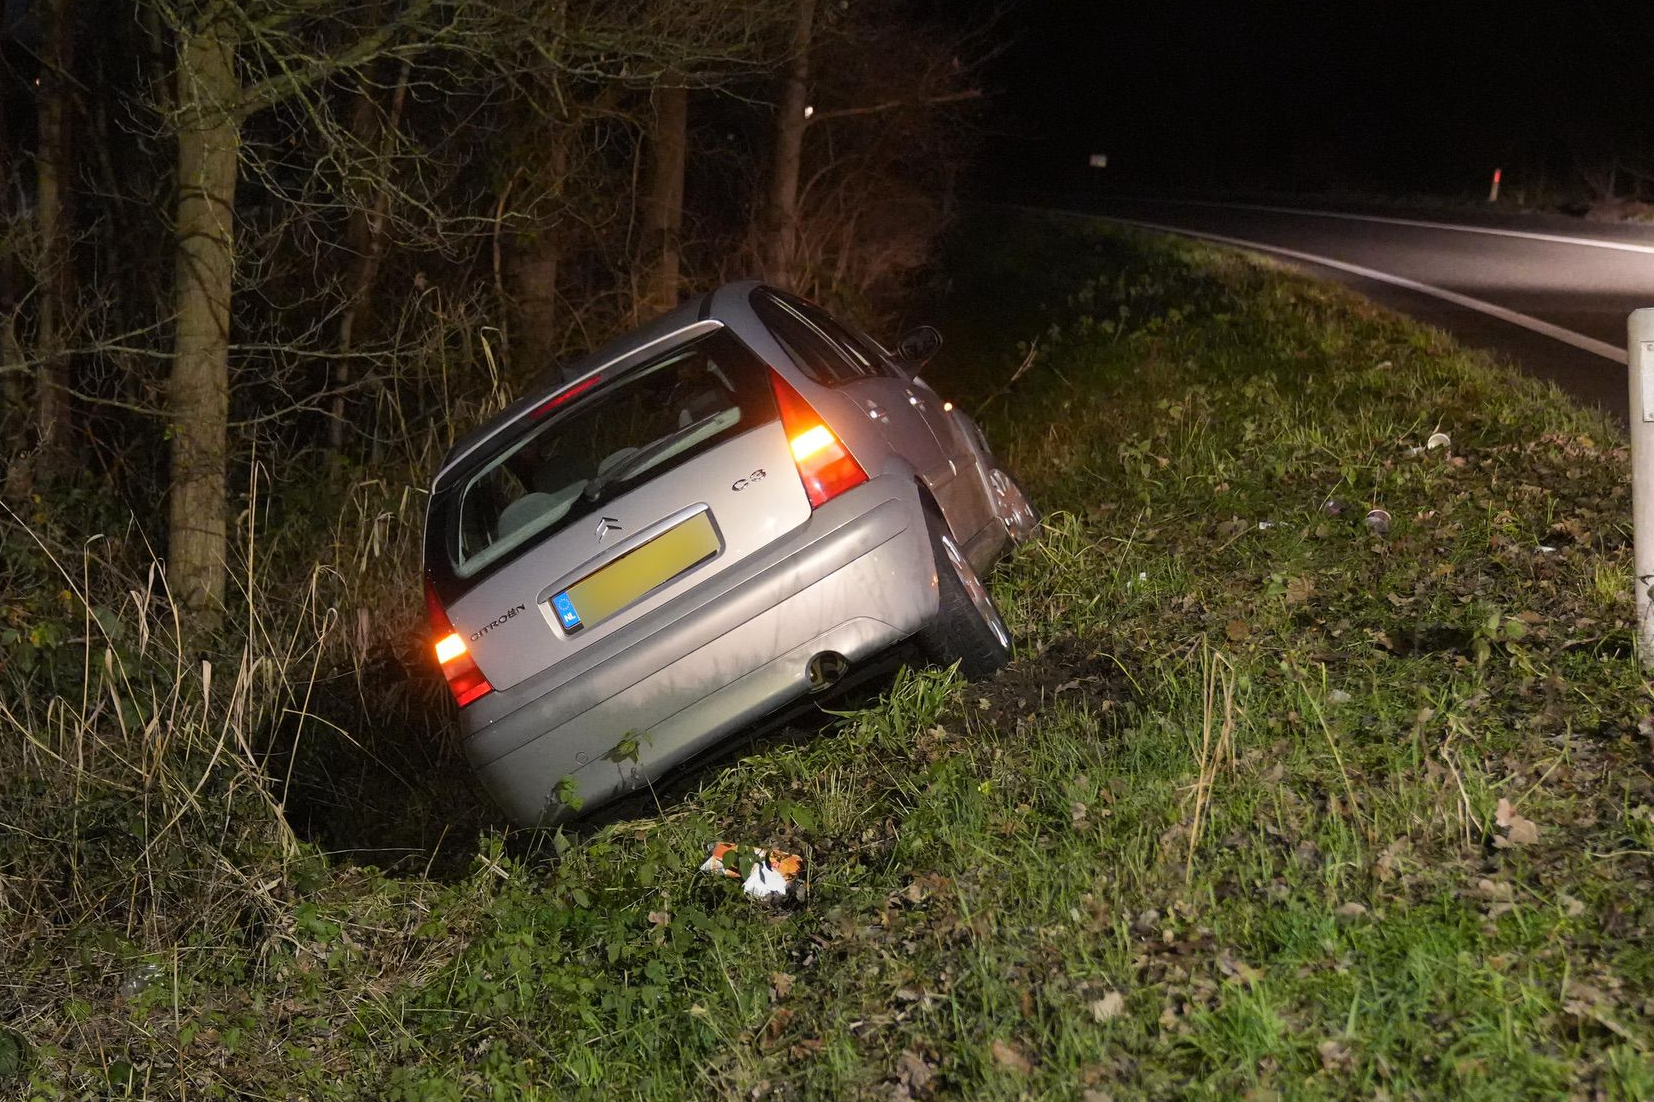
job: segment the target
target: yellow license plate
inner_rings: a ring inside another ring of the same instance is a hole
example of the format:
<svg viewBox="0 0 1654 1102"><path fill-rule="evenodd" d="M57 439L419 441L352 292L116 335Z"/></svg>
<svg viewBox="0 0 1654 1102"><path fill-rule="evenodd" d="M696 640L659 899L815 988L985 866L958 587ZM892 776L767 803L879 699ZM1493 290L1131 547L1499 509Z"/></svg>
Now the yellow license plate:
<svg viewBox="0 0 1654 1102"><path fill-rule="evenodd" d="M720 540L708 514L703 511L582 579L552 598L553 609L565 631L572 633L610 617L692 567L717 554Z"/></svg>

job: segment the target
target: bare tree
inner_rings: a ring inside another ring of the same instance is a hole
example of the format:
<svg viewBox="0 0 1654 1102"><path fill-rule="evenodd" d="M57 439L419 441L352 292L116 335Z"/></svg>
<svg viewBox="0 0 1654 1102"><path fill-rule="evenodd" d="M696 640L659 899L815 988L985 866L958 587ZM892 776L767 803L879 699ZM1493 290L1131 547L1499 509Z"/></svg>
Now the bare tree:
<svg viewBox="0 0 1654 1102"><path fill-rule="evenodd" d="M321 97L329 82L359 74L386 57L400 60L436 49L463 32L440 0L410 0L364 30L346 19L327 22L328 10L261 0L202 0L188 10L163 9L178 39L177 65L168 120L177 140L177 210L175 218L174 345L167 403L172 454L168 554L169 579L175 594L204 627L213 625L224 598L232 303L237 276L235 242L237 186L242 172L242 132L250 119L281 105L296 104L299 117L325 121ZM381 191L357 226L361 261L349 275L339 341L351 341L361 296L374 280L386 198ZM463 5L486 17L486 4Z"/></svg>
<svg viewBox="0 0 1654 1102"><path fill-rule="evenodd" d="M516 157L507 176L511 205L502 204L502 218L510 223L502 282L513 306L510 342L513 362L533 373L556 361L571 325L589 326L593 317L623 320L671 306L676 300L682 258L680 242L689 91L719 87L753 71L765 57L760 45L773 22L774 0L582 0L552 8L534 66L529 66L518 109L531 142L509 148ZM576 277L590 282L578 291L588 307L582 316L560 317L557 304ZM640 197L637 174L642 160L644 181Z"/></svg>
<svg viewBox="0 0 1654 1102"><path fill-rule="evenodd" d="M168 559L169 583L175 595L206 624L213 623L224 596L227 487L230 321L234 276L235 195L238 176L239 116L242 89L234 66L238 37L236 14L224 0L213 0L181 27L175 92L178 169L176 217L174 354L169 389L170 432L172 436Z"/></svg>
<svg viewBox="0 0 1654 1102"><path fill-rule="evenodd" d="M37 444L35 470L44 480L59 478L70 469L73 457L70 416L70 388L67 328L73 276L69 256L70 228L67 221L65 197L70 169L70 97L72 30L69 17L72 0L47 0L42 13L42 41L38 109L38 146L36 154L36 224L39 241L39 262L35 295L35 342L39 364L35 399Z"/></svg>
<svg viewBox="0 0 1654 1102"><path fill-rule="evenodd" d="M798 225L798 191L807 118L810 57L817 0L795 0L790 49L785 65L775 119L775 130L761 265L767 279L782 287L794 287L797 281L796 260Z"/></svg>
<svg viewBox="0 0 1654 1102"><path fill-rule="evenodd" d="M4 99L0 96L0 232L5 239L0 245L0 438L15 442L24 438L29 412L22 382L26 369L17 334L17 318L19 306L16 236L17 218L13 204L18 159L11 120ZM26 480L21 472L20 447L12 442L0 455L10 453L4 492L8 497L18 493Z"/></svg>
<svg viewBox="0 0 1654 1102"><path fill-rule="evenodd" d="M565 219L562 215L564 185L569 175L573 149L579 137L576 121L566 113L557 113L549 122L552 133L544 143L542 154L529 176L529 186L538 192L538 202L523 212L507 260L507 291L515 307L515 321L510 330L513 362L528 366L533 373L544 370L555 358L558 347L557 282L564 248Z"/></svg>
<svg viewBox="0 0 1654 1102"><path fill-rule="evenodd" d="M652 93L653 118L649 136L649 168L643 204L646 275L642 297L645 313L665 312L677 304L680 273L685 163L687 146L688 90L675 74L668 74Z"/></svg>
<svg viewBox="0 0 1654 1102"><path fill-rule="evenodd" d="M329 428L329 445L336 453L343 445L346 431L345 390L352 381L351 359L358 323L363 319L384 255L386 244L386 223L393 191L386 161L406 104L411 64L405 61L398 66L398 76L389 94L389 103L381 113L370 84L359 82L351 118L351 135L376 162L368 200L350 212L345 244L350 256L345 282L344 303L338 322L337 358L333 372L334 391Z"/></svg>

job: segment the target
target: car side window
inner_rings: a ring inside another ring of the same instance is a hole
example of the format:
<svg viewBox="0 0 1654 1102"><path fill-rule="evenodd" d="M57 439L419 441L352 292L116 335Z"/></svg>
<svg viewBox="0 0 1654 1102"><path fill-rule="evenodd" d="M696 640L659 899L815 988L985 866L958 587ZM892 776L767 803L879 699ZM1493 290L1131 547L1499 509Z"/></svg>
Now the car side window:
<svg viewBox="0 0 1654 1102"><path fill-rule="evenodd" d="M895 372L882 352L870 339L864 338L820 308L801 300L791 305L839 348L842 354L851 360L861 374L871 376L900 375Z"/></svg>
<svg viewBox="0 0 1654 1102"><path fill-rule="evenodd" d="M753 307L767 327L809 377L822 385L837 386L863 376L865 372L791 304L766 294L760 293L753 296Z"/></svg>

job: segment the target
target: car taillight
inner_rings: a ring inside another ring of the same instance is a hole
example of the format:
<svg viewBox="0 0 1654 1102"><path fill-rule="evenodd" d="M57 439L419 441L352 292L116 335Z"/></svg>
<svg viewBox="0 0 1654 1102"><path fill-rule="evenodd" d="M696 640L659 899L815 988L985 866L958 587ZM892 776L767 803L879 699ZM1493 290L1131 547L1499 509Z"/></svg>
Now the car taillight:
<svg viewBox="0 0 1654 1102"><path fill-rule="evenodd" d="M433 636L435 653L445 679L458 705L463 707L492 691L492 687L470 654L465 640L455 631L436 593L431 579L427 576L425 580L425 595Z"/></svg>
<svg viewBox="0 0 1654 1102"><path fill-rule="evenodd" d="M844 491L867 481L868 476L843 443L802 396L780 375L772 371L771 380L778 403L783 429L788 439L792 455L812 508L817 508Z"/></svg>

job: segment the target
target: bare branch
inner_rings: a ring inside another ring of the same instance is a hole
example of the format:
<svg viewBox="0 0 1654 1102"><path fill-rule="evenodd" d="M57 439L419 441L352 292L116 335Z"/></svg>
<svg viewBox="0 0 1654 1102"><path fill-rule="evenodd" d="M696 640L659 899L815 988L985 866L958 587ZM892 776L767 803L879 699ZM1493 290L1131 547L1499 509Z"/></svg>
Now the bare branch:
<svg viewBox="0 0 1654 1102"><path fill-rule="evenodd" d="M894 110L933 107L983 98L984 93L979 89L972 88L923 98L892 100L873 104L815 111L808 117L808 122L814 123L850 117L866 116Z"/></svg>

